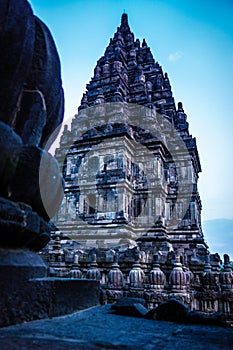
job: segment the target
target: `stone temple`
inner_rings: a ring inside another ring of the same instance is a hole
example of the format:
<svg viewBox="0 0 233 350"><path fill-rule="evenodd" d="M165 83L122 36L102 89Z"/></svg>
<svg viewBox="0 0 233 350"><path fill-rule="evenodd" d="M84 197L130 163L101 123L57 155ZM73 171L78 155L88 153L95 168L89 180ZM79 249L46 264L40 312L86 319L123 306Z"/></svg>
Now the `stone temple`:
<svg viewBox="0 0 233 350"><path fill-rule="evenodd" d="M204 240L201 224L201 202L198 190L198 178L201 168L196 142L190 133L186 115L181 102L176 106L167 74L155 60L145 40L141 43L130 30L127 15L123 13L120 26L94 69L94 75L87 87L78 110L78 114L73 118L70 131L66 125L60 140L60 145L55 154L63 174L64 182L64 198L54 222L53 238L40 254L50 267L50 276L79 279L85 278L100 281L102 293L102 303L114 303L119 297L126 296L144 298L147 308L150 309L169 299L174 298L184 302L191 310L209 313L219 311L223 312L231 324L233 317L233 275L229 256L224 254L224 265L218 254L210 254Z"/></svg>
<svg viewBox="0 0 233 350"><path fill-rule="evenodd" d="M205 245L201 225L201 202L197 185L201 167L195 138L190 135L188 122L181 101L176 108L168 76L154 58L144 38L141 44L139 40L135 38L129 27L127 14L122 14L121 23L106 49L104 54L98 61L94 71L94 75L87 87L76 115L72 122L71 131L65 129L60 141L60 147L56 151L56 157L63 168L65 184L65 198L56 219L58 229L83 245L95 247L112 247L122 244L135 245L135 240L155 245L161 250L170 251L172 247ZM166 125L162 131L161 126L164 121ZM156 124L154 130L151 124ZM175 153L175 146L179 149Z"/></svg>
<svg viewBox="0 0 233 350"><path fill-rule="evenodd" d="M46 150L56 137L63 119L64 103L59 56L51 34L47 26L35 16L27 0L0 1L1 24L0 87L0 297L1 306L0 326L61 315L99 304L114 303L121 297L138 297L149 310L163 304L151 313L138 304L138 300L122 298L131 302L141 316L160 317L162 310L170 309L169 315L181 321L198 322L222 325L233 324L233 274L229 256L225 254L223 265L218 254L209 254L201 229L201 205L197 188L198 174L201 170L195 139L189 134L188 126L181 102L176 109L167 75L154 60L144 39L141 45L129 28L127 15L123 13L121 24L95 69L94 76L88 85L77 114L73 120L70 131L65 127L56 156L58 163ZM203 311L212 315L189 312L187 306L193 311ZM53 225L51 219L59 209ZM225 314L216 315L213 311L220 311ZM8 345L8 336L2 341Z"/></svg>

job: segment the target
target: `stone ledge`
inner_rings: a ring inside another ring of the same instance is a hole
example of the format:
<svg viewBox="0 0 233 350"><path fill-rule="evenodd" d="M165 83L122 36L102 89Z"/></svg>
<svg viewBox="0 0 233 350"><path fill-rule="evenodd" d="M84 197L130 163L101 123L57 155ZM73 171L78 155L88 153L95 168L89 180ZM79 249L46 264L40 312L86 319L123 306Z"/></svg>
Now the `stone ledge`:
<svg viewBox="0 0 233 350"><path fill-rule="evenodd" d="M50 292L50 303L49 308L48 317L54 317L69 314L79 310L85 309L99 304L100 290L100 285L98 281L81 279L54 278L39 278L37 279L32 279L28 282L33 283L34 287L32 288L49 288Z"/></svg>
<svg viewBox="0 0 233 350"><path fill-rule="evenodd" d="M48 268L38 254L25 250L0 250L0 327L26 322L38 319L42 319L67 314L99 304L100 285L98 281L73 279L47 278L46 275Z"/></svg>

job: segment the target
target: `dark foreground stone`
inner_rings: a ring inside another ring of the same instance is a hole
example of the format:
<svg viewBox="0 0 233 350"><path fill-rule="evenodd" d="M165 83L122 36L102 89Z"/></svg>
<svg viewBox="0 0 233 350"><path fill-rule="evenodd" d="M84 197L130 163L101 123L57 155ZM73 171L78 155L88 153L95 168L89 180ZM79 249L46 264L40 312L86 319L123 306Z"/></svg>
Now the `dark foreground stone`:
<svg viewBox="0 0 233 350"><path fill-rule="evenodd" d="M213 313L209 315L205 314L201 312L194 311L190 311L188 307L178 300L174 299L168 299L168 300L159 305L158 307L153 310L150 310L146 316L146 318L168 321L183 323L185 323L215 326L226 327L226 318L224 314L219 312Z"/></svg>
<svg viewBox="0 0 233 350"><path fill-rule="evenodd" d="M41 218L37 213L33 211L31 207L21 202L17 203L14 202L1 197L0 198L0 247L8 249L11 248L19 248L30 249L34 251L39 251L49 242L50 238L50 224Z"/></svg>
<svg viewBox="0 0 233 350"><path fill-rule="evenodd" d="M118 299L116 303L111 306L111 310L112 310L117 314L125 316L142 317L146 315L148 311L145 306L145 300L141 298L122 297Z"/></svg>
<svg viewBox="0 0 233 350"><path fill-rule="evenodd" d="M218 312L210 314L205 314L201 312L194 311L190 311L189 308L180 301L176 299L172 298L160 304L158 307L148 311L144 306L144 300L139 298L132 298L124 297L119 299L116 303L112 305L111 310L115 311L115 313L123 316L144 317L145 319L158 320L169 321L173 322L189 324L210 325L222 327L226 327L227 323L226 316L222 313Z"/></svg>
<svg viewBox="0 0 233 350"><path fill-rule="evenodd" d="M35 27L35 22L31 8L28 2L24 0L10 0L6 1L0 1L0 33L1 37L0 44L0 77L0 120L7 124L11 125L14 119L15 113L18 108L19 97L30 70L34 49Z"/></svg>
<svg viewBox="0 0 233 350"><path fill-rule="evenodd" d="M47 320L34 321L29 323L0 329L0 346L1 350L17 350L28 349L32 350L37 349L62 350L67 349L71 350L108 349L127 349L133 350L137 349L150 350L156 349L171 350L177 349L182 350L192 349L193 350L204 350L209 349L214 350L227 349L232 349L233 339L233 333L231 330L217 327L182 325L176 323L121 316L109 313L111 305L105 305L78 312L71 315Z"/></svg>
<svg viewBox="0 0 233 350"><path fill-rule="evenodd" d="M99 304L99 282L91 280L87 280L52 278L46 278L47 267L39 255L26 250L8 250L0 249L0 326L6 326L29 321L68 314L78 310L84 309Z"/></svg>
<svg viewBox="0 0 233 350"><path fill-rule="evenodd" d="M54 216L57 211L63 197L62 176L61 178L59 167L57 162L49 153L38 147L31 146L29 147L23 147L19 157L19 160L16 168L15 175L12 181L11 190L12 192L11 199L16 202L23 202L31 206L44 220L48 220Z"/></svg>
<svg viewBox="0 0 233 350"><path fill-rule="evenodd" d="M154 310L155 312L155 318L158 320L162 320L176 322L185 322L187 318L187 316L189 312L189 308L186 306L181 302L175 299L170 299L162 303Z"/></svg>

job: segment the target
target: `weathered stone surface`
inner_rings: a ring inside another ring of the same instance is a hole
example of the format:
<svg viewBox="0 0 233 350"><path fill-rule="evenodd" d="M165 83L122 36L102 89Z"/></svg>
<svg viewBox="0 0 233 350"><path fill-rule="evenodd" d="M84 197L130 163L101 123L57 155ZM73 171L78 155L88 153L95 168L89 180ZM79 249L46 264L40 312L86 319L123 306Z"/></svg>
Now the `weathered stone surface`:
<svg viewBox="0 0 233 350"><path fill-rule="evenodd" d="M23 203L16 203L8 200L4 198L0 197L0 247L11 248L23 248L30 249L34 251L39 251L49 242L50 238L50 224L42 219L36 212L32 211L31 207Z"/></svg>
<svg viewBox="0 0 233 350"><path fill-rule="evenodd" d="M0 247L24 247L35 250L39 250L48 242L50 226L46 221L53 217L60 203L63 194L60 173L57 163L47 152L35 146L45 147L46 141L62 121L64 112L64 99L61 78L60 60L53 39L47 26L33 15L30 5L27 0L2 0L0 4L0 74L1 78L0 91L0 195L9 201L0 200L0 226L1 230ZM12 200L21 204L10 203ZM54 134L50 141L54 141Z"/></svg>
<svg viewBox="0 0 233 350"><path fill-rule="evenodd" d="M136 298L122 298L119 303L113 304L111 308L117 314L126 316L143 317L146 319L159 320L189 324L196 324L214 326L227 327L226 316L222 313L214 313L209 315L199 312L194 311L190 311L188 307L178 300L174 299L170 299L162 303L156 308L154 308L148 311L141 303L133 303L133 299L138 299Z"/></svg>
<svg viewBox="0 0 233 350"><path fill-rule="evenodd" d="M49 317L54 317L67 314L83 309L98 305L100 302L100 286L99 281L90 280L60 278L47 278L45 279L38 279L30 282L38 283L38 289L40 284L48 283L51 289L50 302Z"/></svg>
<svg viewBox="0 0 233 350"><path fill-rule="evenodd" d="M148 310L144 307L145 303L144 299L138 298L122 297L124 298L119 298L116 303L111 306L111 309L115 311L115 313L119 314L120 315L138 317L142 317L146 315L147 311Z"/></svg>
<svg viewBox="0 0 233 350"><path fill-rule="evenodd" d="M0 120L10 125L14 125L15 120L14 120L20 104L20 95L24 84L28 76L31 66L34 48L35 28L35 24L32 11L28 1L22 0L9 0L0 2L0 53L0 74L1 78L0 83Z"/></svg>
<svg viewBox="0 0 233 350"><path fill-rule="evenodd" d="M0 306L1 310L0 317L0 326L6 326L17 323L38 319L58 316L70 313L99 304L99 282L74 279L66 279L46 278L48 268L43 261L40 256L30 251L17 249L11 250L0 249Z"/></svg>
<svg viewBox="0 0 233 350"><path fill-rule="evenodd" d="M4 123L0 122L0 136L1 134L0 141L0 195L9 196L10 189L9 186L11 182L15 172L19 157L22 147L22 141L20 137L12 130L12 128Z"/></svg>
<svg viewBox="0 0 233 350"><path fill-rule="evenodd" d="M4 326L31 320L35 318L40 318L40 316L47 314L49 307L49 300L48 291L45 287L39 290L29 283L29 279L37 277L45 277L47 272L47 267L39 256L32 252L24 250L8 250L0 249L0 303L1 307L0 322L0 326ZM41 297L43 301L42 303L39 302Z"/></svg>
<svg viewBox="0 0 233 350"><path fill-rule="evenodd" d="M15 132L21 136L24 145L31 146L39 146L43 130L46 123L46 106L43 95L38 89L29 91L31 90L24 91L22 97L20 110L17 116L15 128Z"/></svg>
<svg viewBox="0 0 233 350"><path fill-rule="evenodd" d="M226 327L227 323L226 322L226 316L222 313L218 312L210 314L205 314L201 312L194 311L190 311L188 307L178 300L174 299L169 299L154 309L149 311L145 317L145 318L149 318L159 320L170 321L174 322L185 323L205 325L215 326Z"/></svg>
<svg viewBox="0 0 233 350"><path fill-rule="evenodd" d="M227 329L216 327L181 325L177 326L177 323L140 319L142 318L126 317L109 313L110 305L101 307L97 307L75 313L65 317L36 321L24 324L0 329L0 346L2 350L9 350L28 349L32 350L41 349L62 350L67 348L72 350L103 349L121 349L132 350L137 349L150 350L154 349L175 350L173 349L185 350L189 349L196 350L204 350L208 349L217 350L232 350L233 335L232 331Z"/></svg>
<svg viewBox="0 0 233 350"><path fill-rule="evenodd" d="M147 314L147 310L143 305L138 303L133 303L135 304L125 305L119 306L115 305L111 308L116 312L114 313L125 316L142 317L143 317Z"/></svg>
<svg viewBox="0 0 233 350"><path fill-rule="evenodd" d="M134 306L137 311L141 316L142 317L143 317L147 314L148 310L141 304L140 303L136 303L135 305L134 303Z"/></svg>
<svg viewBox="0 0 233 350"><path fill-rule="evenodd" d="M8 125L0 122L0 130L1 134L0 143L0 181L0 194L4 197L0 197L0 226L1 230L0 239L0 247L25 247L37 251L41 249L48 243L50 235L50 226L47 222L56 212L63 195L62 179L60 173L56 160L47 152L37 147L30 147L23 146L21 139Z"/></svg>
<svg viewBox="0 0 233 350"><path fill-rule="evenodd" d="M144 316L145 320L146 319L156 320L156 309L158 308L153 308L149 310Z"/></svg>
<svg viewBox="0 0 233 350"><path fill-rule="evenodd" d="M175 299L169 299L163 303L158 306L155 310L156 314L156 319L158 320L162 320L180 322L185 322L186 320L187 315L189 311L188 307L186 306L181 302Z"/></svg>
<svg viewBox="0 0 233 350"><path fill-rule="evenodd" d="M53 157L47 152L38 147L29 146L22 148L14 177L12 180L11 191L12 192L11 197L14 201L19 201L24 202L31 206L37 213L47 220L55 214L60 203L60 201L63 195L62 180L57 163Z"/></svg>
<svg viewBox="0 0 233 350"><path fill-rule="evenodd" d="M194 312L189 312L186 319L186 323L194 324L207 325L213 326L226 327L227 325L226 319L226 315L222 312L216 312L208 315L208 314L203 313L199 312L196 312L192 311Z"/></svg>
<svg viewBox="0 0 233 350"><path fill-rule="evenodd" d="M59 131L59 127L63 119L64 111L64 96L61 81L61 76L60 61L55 44L48 28L42 21L33 15L30 5L26 0L11 0L9 1L1 1L1 17L0 46L1 50L0 67L1 82L0 97L0 120L12 126L16 126L17 131L21 136L28 141L29 135L26 135L28 130L33 129L33 131L30 135L30 143L36 146L40 141L40 146L44 147L48 139L57 128L56 132L49 142L53 142ZM39 112L34 105L35 101L31 100L25 104L25 95L36 92L40 93L44 102L44 105Z"/></svg>
<svg viewBox="0 0 233 350"><path fill-rule="evenodd" d="M64 113L64 96L61 83L60 61L54 41L50 32L46 25L38 18L34 16L36 32L35 39L35 45L33 59L31 68L27 82L27 88L30 90L39 90L43 94L46 107L47 118L45 127L41 136L40 146L44 147L49 138L56 128L58 128L47 146L47 149L55 139L59 131Z"/></svg>
<svg viewBox="0 0 233 350"><path fill-rule="evenodd" d="M117 303L112 305L112 309L115 309L115 307L122 306L130 306L136 304L136 303L145 306L145 300L142 298L136 298L126 297L122 297L117 300Z"/></svg>

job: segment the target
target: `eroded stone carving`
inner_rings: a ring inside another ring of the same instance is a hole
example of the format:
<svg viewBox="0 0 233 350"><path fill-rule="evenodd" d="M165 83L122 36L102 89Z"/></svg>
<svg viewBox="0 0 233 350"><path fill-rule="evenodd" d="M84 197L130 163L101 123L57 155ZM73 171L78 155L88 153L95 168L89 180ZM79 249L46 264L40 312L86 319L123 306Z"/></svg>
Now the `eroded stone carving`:
<svg viewBox="0 0 233 350"><path fill-rule="evenodd" d="M35 250L39 250L49 241L50 227L50 218L54 215L62 197L62 182L57 163L47 150L56 137L64 112L64 100L60 69L60 62L54 41L49 30L45 24L34 15L29 4L26 0L0 1L0 79L0 183L0 247L24 247ZM49 138L50 144L46 144Z"/></svg>

